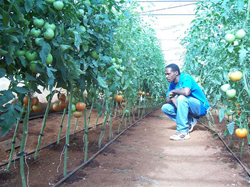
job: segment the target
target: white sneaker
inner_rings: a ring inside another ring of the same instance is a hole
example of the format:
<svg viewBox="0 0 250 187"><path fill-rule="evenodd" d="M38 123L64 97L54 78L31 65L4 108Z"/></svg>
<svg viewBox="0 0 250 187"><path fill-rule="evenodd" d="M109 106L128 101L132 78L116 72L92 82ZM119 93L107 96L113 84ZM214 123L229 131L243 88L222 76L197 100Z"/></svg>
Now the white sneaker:
<svg viewBox="0 0 250 187"><path fill-rule="evenodd" d="M192 117L191 123L189 125L189 133L193 131L193 127L197 124L197 119L193 118Z"/></svg>
<svg viewBox="0 0 250 187"><path fill-rule="evenodd" d="M177 141L181 140L185 140L190 139L190 137L189 133L178 132L177 131L174 135L170 136L170 140L177 140Z"/></svg>

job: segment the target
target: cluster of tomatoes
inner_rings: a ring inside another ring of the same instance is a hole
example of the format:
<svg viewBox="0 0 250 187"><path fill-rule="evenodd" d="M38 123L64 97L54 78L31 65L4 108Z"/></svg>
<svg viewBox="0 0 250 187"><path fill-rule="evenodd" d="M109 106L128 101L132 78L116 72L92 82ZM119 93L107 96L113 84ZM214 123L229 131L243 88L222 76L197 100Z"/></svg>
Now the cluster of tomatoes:
<svg viewBox="0 0 250 187"><path fill-rule="evenodd" d="M39 99L37 97L33 97L31 100L31 107L32 111L36 112L40 112L41 110L41 105L39 103ZM28 106L29 98L31 98L27 95L25 96L24 96L23 100L23 104L27 106Z"/></svg>
<svg viewBox="0 0 250 187"><path fill-rule="evenodd" d="M138 91L139 96L140 95L143 95L144 97L145 93L144 91ZM153 100L153 97L149 95L151 94L147 93L146 94L147 98L148 96L150 100ZM150 96L151 97L149 97L149 96Z"/></svg>
<svg viewBox="0 0 250 187"><path fill-rule="evenodd" d="M86 106L87 105L83 102L75 102L75 98L73 96L72 99L71 110L74 117L79 118L83 115L83 111L85 110ZM69 96L66 97L65 94L59 93L58 96L59 102L54 103L52 108L53 108L54 111L59 111L68 107L69 103Z"/></svg>

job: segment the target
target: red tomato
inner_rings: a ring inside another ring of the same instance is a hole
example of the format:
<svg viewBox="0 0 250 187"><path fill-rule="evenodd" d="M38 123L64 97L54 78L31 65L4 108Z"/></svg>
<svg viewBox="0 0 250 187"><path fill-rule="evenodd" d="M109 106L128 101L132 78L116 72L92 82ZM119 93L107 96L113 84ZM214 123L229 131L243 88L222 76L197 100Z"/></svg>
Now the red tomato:
<svg viewBox="0 0 250 187"><path fill-rule="evenodd" d="M59 107L64 109L65 107L66 109L67 105L64 101L60 101L59 103Z"/></svg>
<svg viewBox="0 0 250 187"><path fill-rule="evenodd" d="M123 98L122 95L115 95L114 99L115 99L116 102L121 102Z"/></svg>
<svg viewBox="0 0 250 187"><path fill-rule="evenodd" d="M59 105L59 103L54 103L52 108L53 108L54 111L60 111L61 109Z"/></svg>
<svg viewBox="0 0 250 187"><path fill-rule="evenodd" d="M33 111L36 112L40 112L41 110L41 106L39 105L33 105L32 108Z"/></svg>
<svg viewBox="0 0 250 187"><path fill-rule="evenodd" d="M86 106L86 104L82 102L77 102L76 104L76 108L78 111L82 111L85 110Z"/></svg>
<svg viewBox="0 0 250 187"><path fill-rule="evenodd" d="M66 96L63 94L59 93L58 95L58 99L61 101L65 101L66 100Z"/></svg>
<svg viewBox="0 0 250 187"><path fill-rule="evenodd" d="M121 106L122 104L122 107L125 107L125 102L122 102Z"/></svg>
<svg viewBox="0 0 250 187"><path fill-rule="evenodd" d="M25 97L24 95L23 101L23 105L24 103L27 107L28 105L29 96L27 95Z"/></svg>
<svg viewBox="0 0 250 187"><path fill-rule="evenodd" d="M39 101L40 100L36 97L35 96L32 100L31 106L38 105Z"/></svg>

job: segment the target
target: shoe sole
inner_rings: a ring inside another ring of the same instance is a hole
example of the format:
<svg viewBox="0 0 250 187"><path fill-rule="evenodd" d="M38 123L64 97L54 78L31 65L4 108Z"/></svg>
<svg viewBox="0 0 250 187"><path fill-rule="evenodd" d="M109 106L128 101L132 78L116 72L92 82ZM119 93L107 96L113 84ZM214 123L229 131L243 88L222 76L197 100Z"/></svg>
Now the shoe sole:
<svg viewBox="0 0 250 187"><path fill-rule="evenodd" d="M190 139L190 136L186 136L183 138L178 138L170 137L170 140L179 141L186 140Z"/></svg>

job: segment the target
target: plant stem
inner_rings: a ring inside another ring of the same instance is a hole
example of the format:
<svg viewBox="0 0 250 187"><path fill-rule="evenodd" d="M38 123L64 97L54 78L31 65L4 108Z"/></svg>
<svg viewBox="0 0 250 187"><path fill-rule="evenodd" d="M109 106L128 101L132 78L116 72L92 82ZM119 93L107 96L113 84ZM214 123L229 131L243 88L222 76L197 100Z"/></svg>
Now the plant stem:
<svg viewBox="0 0 250 187"><path fill-rule="evenodd" d="M85 137L85 153L84 162L88 161L87 160L88 146L88 126L86 118L86 110L88 109L85 109L83 113L84 113L84 132L85 130L84 134L85 133L84 137L85 135L84 139Z"/></svg>
<svg viewBox="0 0 250 187"><path fill-rule="evenodd" d="M37 148L36 149L34 159L38 158L37 157L38 152L40 145L43 134L46 124L47 117L49 112L51 101L54 94L55 93L50 93L49 99L48 102L44 116L43 121L43 122L40 132L38 140Z"/></svg>
<svg viewBox="0 0 250 187"><path fill-rule="evenodd" d="M27 110L25 116L23 124L23 134L21 143L20 150L18 155L20 155L20 169L22 184L23 187L26 187L26 183L24 169L24 157L25 153L24 150L26 145L26 141L28 134L28 125L29 117L31 106L31 99L29 96Z"/></svg>
<svg viewBox="0 0 250 187"><path fill-rule="evenodd" d="M114 101L112 101L111 106L110 116L109 127L109 140L112 140L112 121L113 113Z"/></svg>
<svg viewBox="0 0 250 187"><path fill-rule="evenodd" d="M123 121L123 120L125 113L125 109L122 116L118 127L117 132L118 134L120 131L120 127Z"/></svg>
<svg viewBox="0 0 250 187"><path fill-rule="evenodd" d="M14 151L15 149L15 143L17 132L19 128L20 122L23 116L25 109L25 105L23 105L23 106L20 118L18 119L15 130L12 140L12 145L10 154L9 158L9 162L8 163L6 171L7 170L8 172L11 165L12 160Z"/></svg>
<svg viewBox="0 0 250 187"><path fill-rule="evenodd" d="M75 133L75 131L77 127L78 123L78 118L75 118L75 124L73 132L74 135Z"/></svg>
<svg viewBox="0 0 250 187"><path fill-rule="evenodd" d="M67 174L67 153L69 145L69 141L70 127L72 115L72 106L71 108L73 95L72 92L73 94L72 90L73 92L73 87L71 84L70 89L70 95L69 99L68 112L68 119L66 131L66 140L65 145L64 160L64 176L68 175Z"/></svg>
<svg viewBox="0 0 250 187"><path fill-rule="evenodd" d="M101 146L101 142L104 134L105 128L106 123L109 115L109 113L107 110L105 117L101 131L99 140L98 145L99 149Z"/></svg>
<svg viewBox="0 0 250 187"><path fill-rule="evenodd" d="M62 117L59 131L58 136L57 143L58 145L60 141L61 131L62 133L63 124L65 117L67 109L65 108L63 112L63 116Z"/></svg>

